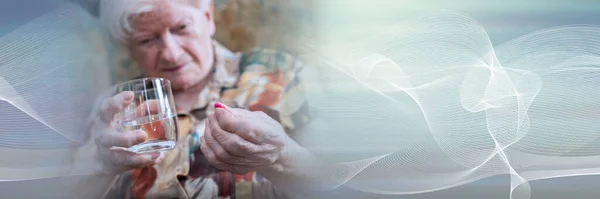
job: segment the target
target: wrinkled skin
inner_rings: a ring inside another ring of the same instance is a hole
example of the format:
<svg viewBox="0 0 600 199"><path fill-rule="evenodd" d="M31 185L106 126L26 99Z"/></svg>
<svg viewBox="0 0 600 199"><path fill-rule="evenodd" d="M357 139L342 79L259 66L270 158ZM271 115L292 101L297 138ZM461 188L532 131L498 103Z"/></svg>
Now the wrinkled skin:
<svg viewBox="0 0 600 199"><path fill-rule="evenodd" d="M242 109L218 108L215 113L207 118L207 125L204 135L201 139L201 149L207 160L217 168L239 174L243 174L254 170L258 170L272 166L279 160L286 145L288 138L280 124L263 112L257 111L254 112Z"/></svg>

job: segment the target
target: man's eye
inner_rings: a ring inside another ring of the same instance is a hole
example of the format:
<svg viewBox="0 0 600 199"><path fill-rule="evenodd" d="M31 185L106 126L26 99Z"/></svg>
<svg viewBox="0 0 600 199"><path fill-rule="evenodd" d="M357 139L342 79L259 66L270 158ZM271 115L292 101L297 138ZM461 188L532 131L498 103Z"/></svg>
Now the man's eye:
<svg viewBox="0 0 600 199"><path fill-rule="evenodd" d="M181 25L180 27L179 25L179 30L183 30L183 29L187 28L187 25Z"/></svg>
<svg viewBox="0 0 600 199"><path fill-rule="evenodd" d="M137 43L140 45L144 45L149 43L153 40L151 39L145 39L141 40Z"/></svg>

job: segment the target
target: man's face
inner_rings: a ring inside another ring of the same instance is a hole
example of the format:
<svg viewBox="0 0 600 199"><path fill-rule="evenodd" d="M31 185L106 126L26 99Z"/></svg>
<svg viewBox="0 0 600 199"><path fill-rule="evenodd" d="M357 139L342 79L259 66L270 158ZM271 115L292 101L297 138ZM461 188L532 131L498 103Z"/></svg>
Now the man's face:
<svg viewBox="0 0 600 199"><path fill-rule="evenodd" d="M215 32L213 17L211 9L200 10L198 7L185 2L169 0L167 1L162 0L154 2L154 10L133 16L132 17L132 36L128 44L133 59L140 67L145 74L150 77L161 77L170 80L172 85L173 90L183 90L198 83L207 76L212 68L213 60L212 36Z"/></svg>

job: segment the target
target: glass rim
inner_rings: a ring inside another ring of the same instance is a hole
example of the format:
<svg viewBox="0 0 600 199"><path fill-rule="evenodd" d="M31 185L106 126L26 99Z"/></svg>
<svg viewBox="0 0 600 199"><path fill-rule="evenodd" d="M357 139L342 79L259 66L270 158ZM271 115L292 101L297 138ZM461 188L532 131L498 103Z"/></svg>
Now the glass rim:
<svg viewBox="0 0 600 199"><path fill-rule="evenodd" d="M129 80L116 85L115 90L118 92L123 92L122 88L126 87L126 85L131 85L138 84L136 83L142 84L145 82L155 82L152 80L158 80L162 82L161 87L170 89L171 91L170 82L168 79L157 77L145 77L141 78L138 78ZM148 88L144 90L126 90L128 91L136 93L145 92L150 92L156 89L155 87L151 87L153 88Z"/></svg>

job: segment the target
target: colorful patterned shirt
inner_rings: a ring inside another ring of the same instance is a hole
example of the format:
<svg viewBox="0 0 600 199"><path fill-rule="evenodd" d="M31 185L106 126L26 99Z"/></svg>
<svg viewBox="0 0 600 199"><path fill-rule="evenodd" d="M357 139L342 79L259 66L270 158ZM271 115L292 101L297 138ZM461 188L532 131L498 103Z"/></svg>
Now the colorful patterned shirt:
<svg viewBox="0 0 600 199"><path fill-rule="evenodd" d="M274 198L286 198L285 194L281 192L272 184L255 172L250 172L244 175L237 175L217 169L210 165L204 157L200 149L200 138L204 131L205 118L213 112L213 103L220 102L234 108L241 108L253 111L263 111L279 122L289 135L309 121L307 105L303 97L303 88L299 81L298 74L303 66L300 61L290 54L270 49L258 49L245 53L233 53L215 41L215 65L214 78L202 91L192 110L188 112L180 111L178 115L179 135L178 141L175 149L165 153L165 159L159 164L126 172L120 175L108 192L107 198L234 198L242 199L257 198L265 199Z"/></svg>

